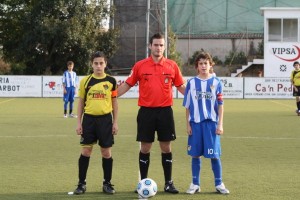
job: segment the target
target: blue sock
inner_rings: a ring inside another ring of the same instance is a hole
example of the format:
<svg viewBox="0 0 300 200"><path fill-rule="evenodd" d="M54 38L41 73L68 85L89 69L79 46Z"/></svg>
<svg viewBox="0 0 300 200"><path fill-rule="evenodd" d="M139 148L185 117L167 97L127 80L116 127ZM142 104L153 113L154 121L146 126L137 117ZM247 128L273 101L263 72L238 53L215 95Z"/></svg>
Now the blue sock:
<svg viewBox="0 0 300 200"><path fill-rule="evenodd" d="M192 158L192 180L194 185L199 185L200 187L200 175L201 163L201 159L199 158Z"/></svg>
<svg viewBox="0 0 300 200"><path fill-rule="evenodd" d="M68 102L64 102L64 110L68 110L67 109Z"/></svg>
<svg viewBox="0 0 300 200"><path fill-rule="evenodd" d="M220 185L222 182L222 169L221 160L219 159L211 159L212 170L214 174L215 182L215 186Z"/></svg>

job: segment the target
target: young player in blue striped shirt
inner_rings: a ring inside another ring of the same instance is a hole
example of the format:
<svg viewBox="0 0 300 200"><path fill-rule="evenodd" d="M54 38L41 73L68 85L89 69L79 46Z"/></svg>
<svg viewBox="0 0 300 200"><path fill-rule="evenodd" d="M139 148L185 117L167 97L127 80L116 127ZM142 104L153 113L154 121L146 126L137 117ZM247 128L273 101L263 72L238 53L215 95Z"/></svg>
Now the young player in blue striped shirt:
<svg viewBox="0 0 300 200"><path fill-rule="evenodd" d="M188 144L187 149L188 153L192 158L191 164L192 170L192 183L186 193L193 194L201 191L200 184L201 156L211 159L212 170L214 174L216 191L222 194L229 194L229 190L225 186L222 180L222 167L220 158L221 152L220 139L220 135L223 134L223 109L222 86L219 78L212 76L209 72L210 68L214 65L214 63L211 57L208 53L203 52L196 58L195 67L198 73L198 75L188 81L185 92L183 103L183 105L186 109L187 130L188 138Z"/></svg>
<svg viewBox="0 0 300 200"><path fill-rule="evenodd" d="M76 88L78 84L78 78L76 74L77 73L73 71L74 65L73 61L68 61L67 64L68 71L67 69L63 74L62 82L63 84L63 90L64 96L63 94L64 106L64 118L66 118L68 117L67 113L68 103L69 105L69 117L74 118L78 117L72 113L73 111L73 104L75 99L76 89Z"/></svg>

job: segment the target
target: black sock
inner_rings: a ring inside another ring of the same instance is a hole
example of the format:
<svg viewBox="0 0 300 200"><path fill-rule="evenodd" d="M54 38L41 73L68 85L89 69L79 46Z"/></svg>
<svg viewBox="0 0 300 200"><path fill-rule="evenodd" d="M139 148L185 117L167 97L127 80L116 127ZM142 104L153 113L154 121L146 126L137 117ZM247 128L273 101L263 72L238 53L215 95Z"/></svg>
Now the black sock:
<svg viewBox="0 0 300 200"><path fill-rule="evenodd" d="M299 112L300 109L300 100L298 103L297 101L297 106Z"/></svg>
<svg viewBox="0 0 300 200"><path fill-rule="evenodd" d="M112 175L113 160L112 157L110 158L102 158L102 165L104 177L104 181L103 182L107 183L111 181Z"/></svg>
<svg viewBox="0 0 300 200"><path fill-rule="evenodd" d="M79 183L86 184L86 176L89 164L90 157L83 156L81 153L79 160L78 165L79 163Z"/></svg>
<svg viewBox="0 0 300 200"><path fill-rule="evenodd" d="M69 114L72 114L72 109L70 109L69 112Z"/></svg>
<svg viewBox="0 0 300 200"><path fill-rule="evenodd" d="M147 178L148 174L148 171L150 163L150 153L144 154L141 152L139 154L139 166L141 179Z"/></svg>
<svg viewBox="0 0 300 200"><path fill-rule="evenodd" d="M172 180L172 154L171 152L169 153L163 153L161 154L162 158L162 164L164 172L165 179L165 183L167 183Z"/></svg>
<svg viewBox="0 0 300 200"><path fill-rule="evenodd" d="M64 114L66 115L67 114L67 110L64 110Z"/></svg>

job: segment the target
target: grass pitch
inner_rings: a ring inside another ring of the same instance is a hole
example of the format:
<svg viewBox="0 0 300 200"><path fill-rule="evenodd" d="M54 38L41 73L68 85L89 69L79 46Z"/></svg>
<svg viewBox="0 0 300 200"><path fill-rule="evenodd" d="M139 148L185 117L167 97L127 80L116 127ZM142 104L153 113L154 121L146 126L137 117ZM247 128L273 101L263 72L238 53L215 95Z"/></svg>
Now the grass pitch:
<svg viewBox="0 0 300 200"><path fill-rule="evenodd" d="M75 132L77 119L63 118L63 103L61 98L0 98L0 199L4 200L67 199L93 200L98 199L139 199L133 191L138 181L138 156L139 146L135 139L136 131L137 99L119 99L119 133L115 138L115 144L113 148L114 165L112 182L115 186L116 194L111 196L102 193L102 173L100 152L98 146L94 146L87 178L87 193L80 196L71 196L66 193L74 190L77 182L77 168L78 158L80 154L79 139ZM300 149L300 134L299 130L300 118L294 113L295 107L295 100L233 100L225 99L224 134L222 138L222 150L223 180L231 193L225 196L215 193L213 177L209 159L203 159L201 175L201 193L193 195L184 194L191 181L190 157L186 155L186 150L185 109L181 106L182 98L174 101L173 109L175 116L177 135L177 140L172 143L173 155L173 178L175 185L181 192L176 195L163 193L163 173L158 142L154 143L151 153L151 162L148 176L157 182L159 191L153 199L200 199L204 200L219 199L236 199L251 200L264 199L281 200L298 199L300 195L300 175L298 171L300 167L299 153Z"/></svg>

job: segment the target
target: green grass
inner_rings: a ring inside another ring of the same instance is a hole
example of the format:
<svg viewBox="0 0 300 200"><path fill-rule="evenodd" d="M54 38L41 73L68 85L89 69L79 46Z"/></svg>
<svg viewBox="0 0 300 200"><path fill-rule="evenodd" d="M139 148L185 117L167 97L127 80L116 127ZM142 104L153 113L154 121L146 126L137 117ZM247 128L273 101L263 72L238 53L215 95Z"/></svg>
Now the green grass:
<svg viewBox="0 0 300 200"><path fill-rule="evenodd" d="M77 164L80 153L79 138L75 133L76 119L64 119L62 114L63 106L62 99L54 98L0 98L0 196L1 200L66 199L92 200L97 199L137 199L137 195L133 192L138 180L138 156L139 144L135 141L136 129L136 116L138 109L136 99L119 99L119 133L116 137L113 149L114 166L112 183L115 184L116 194L112 196L105 195L101 191L102 173L100 152L98 146L94 147L87 179L88 189L86 194L79 196L68 196L67 191L73 191L77 182ZM173 178L176 186L181 192L177 195L166 194L162 192L163 186L163 173L160 161L161 160L158 142L154 143L151 153L151 161L149 176L158 183L159 193L152 199L200 199L204 200L219 199L240 199L245 200L270 199L275 200L298 199L300 195L300 174L298 170L300 166L299 152L300 148L299 118L295 114L295 100L225 100L224 133L222 137L222 151L223 179L231 194L226 196L216 194L214 190L213 176L209 160L205 159L202 166L201 177L201 184L202 192L195 195L188 195L184 193L191 181L190 158L186 153L185 109L181 106L182 99L175 100L173 108L175 116L177 135L177 140L172 143L173 155Z"/></svg>

